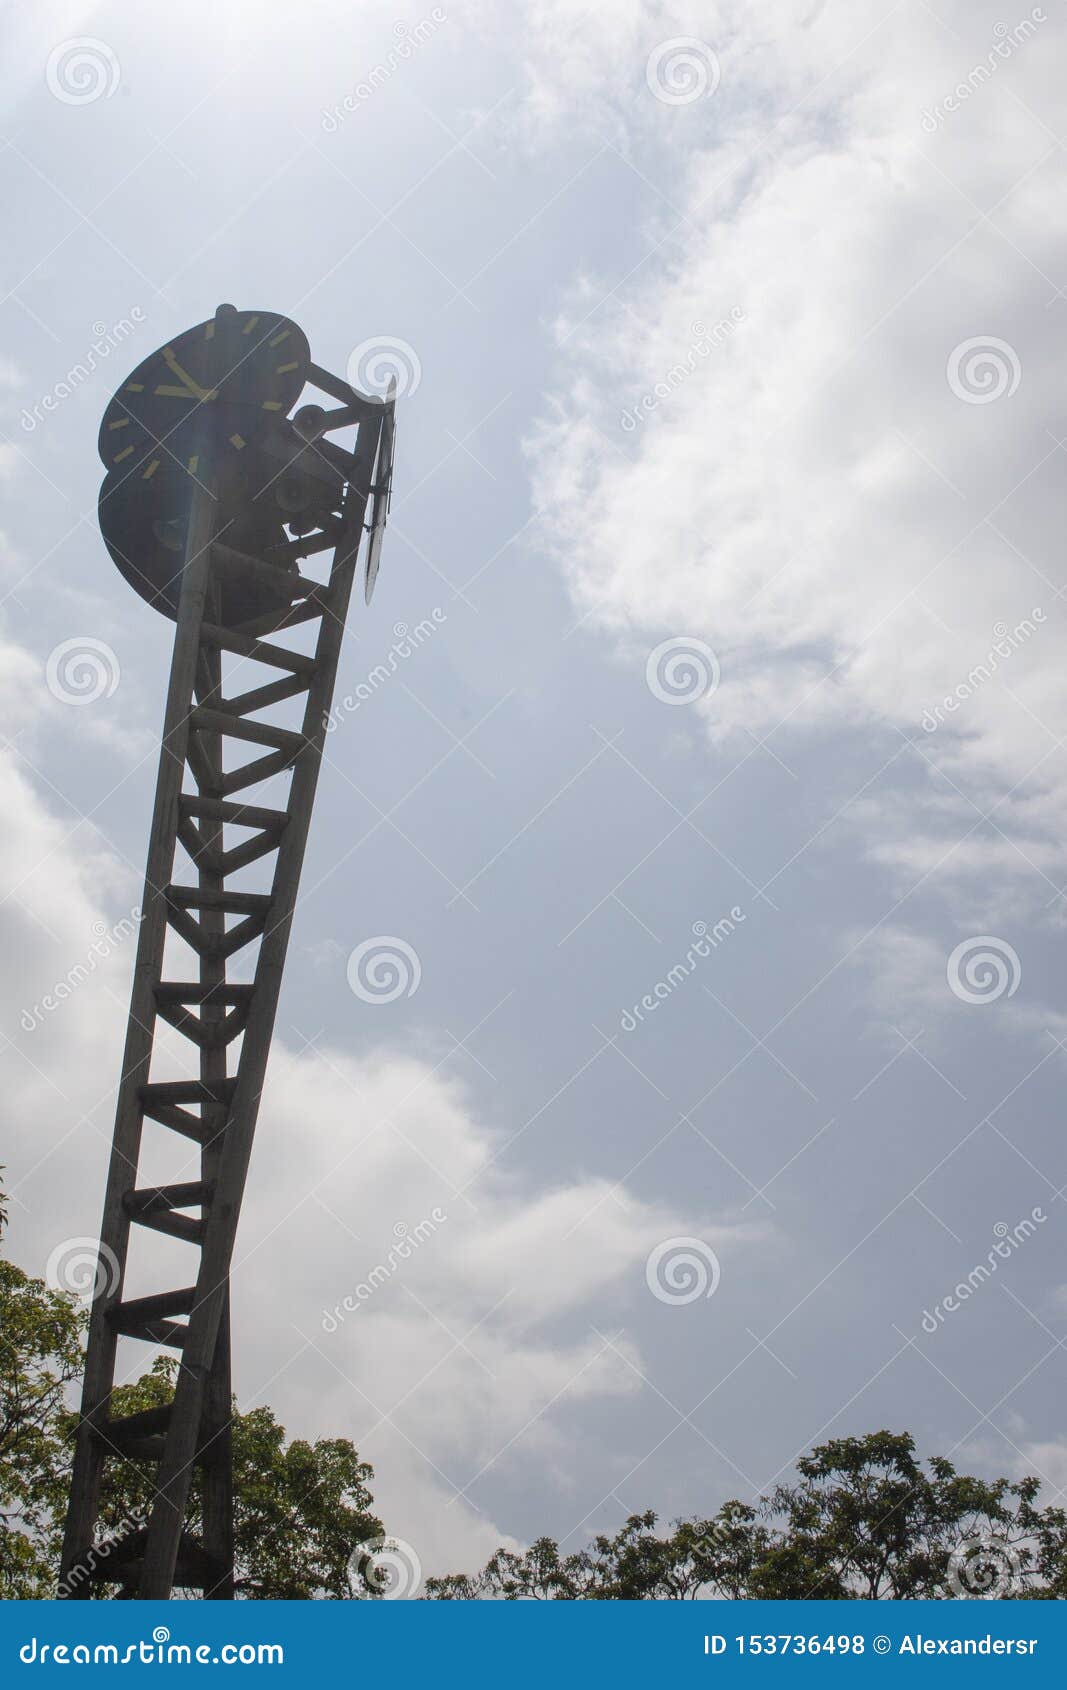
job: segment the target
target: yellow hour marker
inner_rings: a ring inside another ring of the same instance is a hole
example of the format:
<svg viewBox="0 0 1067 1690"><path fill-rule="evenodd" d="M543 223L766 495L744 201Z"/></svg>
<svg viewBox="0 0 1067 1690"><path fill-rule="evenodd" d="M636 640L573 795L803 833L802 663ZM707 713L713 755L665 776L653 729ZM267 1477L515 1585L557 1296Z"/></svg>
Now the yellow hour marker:
<svg viewBox="0 0 1067 1690"><path fill-rule="evenodd" d="M286 373L298 369L298 361L294 360L276 367L276 374Z"/></svg>
<svg viewBox="0 0 1067 1690"><path fill-rule="evenodd" d="M238 433L234 433L229 437L232 444L239 449L242 449L246 443L243 437Z"/></svg>
<svg viewBox="0 0 1067 1690"><path fill-rule="evenodd" d="M113 431L128 426L130 418L122 418L112 422L108 425L109 430Z"/></svg>
<svg viewBox="0 0 1067 1690"><path fill-rule="evenodd" d="M159 467L160 459L157 458L152 460L150 464L144 469L142 479L148 479L152 477Z"/></svg>
<svg viewBox="0 0 1067 1690"><path fill-rule="evenodd" d="M246 335L252 332L259 320L259 315L253 315L246 324L242 332Z"/></svg>
<svg viewBox="0 0 1067 1690"><path fill-rule="evenodd" d="M281 410L284 408L281 402L270 400L262 402L262 408L273 411Z"/></svg>
<svg viewBox="0 0 1067 1690"><path fill-rule="evenodd" d="M126 391L137 392L144 392L144 384L136 382L131 382L126 385Z"/></svg>
<svg viewBox="0 0 1067 1690"><path fill-rule="evenodd" d="M207 323L205 330L205 339L209 340L213 338L215 333L215 324L213 320Z"/></svg>
<svg viewBox="0 0 1067 1690"><path fill-rule="evenodd" d="M117 454L113 461L116 464L120 462L133 453L135 449L133 445L129 445Z"/></svg>
<svg viewBox="0 0 1067 1690"><path fill-rule="evenodd" d="M187 466L188 470L191 474L196 474L199 460L198 454L193 454L188 460Z"/></svg>
<svg viewBox="0 0 1067 1690"><path fill-rule="evenodd" d="M290 334L290 329L286 328L268 342L270 348L273 349L284 341Z"/></svg>

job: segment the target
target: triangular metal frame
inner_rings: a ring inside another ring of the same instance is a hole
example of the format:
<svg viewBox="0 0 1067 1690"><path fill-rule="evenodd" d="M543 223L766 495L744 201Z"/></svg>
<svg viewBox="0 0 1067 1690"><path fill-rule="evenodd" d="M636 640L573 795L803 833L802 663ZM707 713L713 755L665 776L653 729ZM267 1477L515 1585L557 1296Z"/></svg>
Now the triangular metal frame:
<svg viewBox="0 0 1067 1690"><path fill-rule="evenodd" d="M319 428L357 427L353 454L326 440L316 447L344 466L347 485L342 516L321 538L295 546L294 556L334 547L327 581L299 578L292 608L235 630L212 618L222 573L273 569L266 561L239 556L216 538L216 509L209 488L194 493L172 660L129 1018L101 1233L101 1293L91 1310L84 1387L61 1572L60 1595L86 1598L98 1582L119 1583L123 1595L167 1599L175 1586L196 1588L214 1600L234 1595L229 1314L229 1272L336 674L385 409L313 365L311 379L345 404ZM110 1414L119 1336L175 1349L180 1357L174 1405L116 1420ZM136 1458L156 1463L154 1503L147 1523L104 1549L94 1543L105 1462ZM161 1232L197 1249L195 1283L128 1300L123 1289L132 1226ZM138 1163L146 1118L200 1147L199 1179L152 1187L138 1184ZM160 1017L190 1042L197 1055L198 1079L156 1081L151 1068ZM273 676L227 700L221 694L224 652L264 666ZM164 973L168 929L185 941L198 959L199 979L174 981ZM274 853L269 893L235 891L227 878ZM290 650L263 637L306 622L318 622L313 655ZM254 719L259 710L304 698L299 727L283 728ZM199 1540L187 1528L190 1477L197 1463L202 1469L203 1519ZM282 808L255 803L254 788L288 774L288 798ZM259 945L250 984L227 979L230 960L251 945ZM197 873L192 885L173 880L179 844ZM224 831L234 825L249 829L249 837L228 845ZM251 755L243 765L227 769L227 750Z"/></svg>

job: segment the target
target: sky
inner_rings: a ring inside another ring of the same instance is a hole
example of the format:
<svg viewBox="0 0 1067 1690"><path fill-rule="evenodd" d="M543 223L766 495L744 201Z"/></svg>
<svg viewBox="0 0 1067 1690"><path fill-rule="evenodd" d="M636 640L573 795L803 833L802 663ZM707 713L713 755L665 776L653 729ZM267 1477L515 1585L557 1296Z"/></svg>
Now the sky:
<svg viewBox="0 0 1067 1690"><path fill-rule="evenodd" d="M224 301L292 315L327 369L400 379L396 488L377 595L351 611L235 1260L235 1384L242 1408L270 1402L292 1436L349 1436L374 1467L378 1510L421 1574L463 1569L547 1532L571 1550L649 1507L667 1521L766 1493L814 1442L890 1427L984 1475L1037 1473L1051 1502L1067 1483L1063 964L1067 795L1063 518L1065 259L1062 8L872 0L665 6L642 0L457 1L399 17L394 5L191 3L180 10L22 3L6 8L0 460L0 785L0 1049L11 1254L29 1270L74 1284L99 1224L172 627L128 590L96 529L98 418L129 368ZM122 1345L123 1377L136 1377L147 1351Z"/></svg>

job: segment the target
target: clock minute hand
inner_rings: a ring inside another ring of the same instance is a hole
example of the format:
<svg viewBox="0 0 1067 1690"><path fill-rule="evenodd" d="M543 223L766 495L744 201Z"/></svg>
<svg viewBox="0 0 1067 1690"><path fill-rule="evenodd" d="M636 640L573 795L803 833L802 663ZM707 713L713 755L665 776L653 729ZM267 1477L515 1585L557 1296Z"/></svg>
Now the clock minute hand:
<svg viewBox="0 0 1067 1690"><path fill-rule="evenodd" d="M181 366L171 348L167 347L163 352L163 357L168 366L193 396L204 402L216 398L216 389L205 389L195 382Z"/></svg>

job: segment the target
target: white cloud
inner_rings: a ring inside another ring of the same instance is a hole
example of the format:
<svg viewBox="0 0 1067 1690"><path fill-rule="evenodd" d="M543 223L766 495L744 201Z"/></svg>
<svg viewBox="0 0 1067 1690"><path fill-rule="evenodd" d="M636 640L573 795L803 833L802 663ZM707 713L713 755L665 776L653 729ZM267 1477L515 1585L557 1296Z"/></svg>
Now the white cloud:
<svg viewBox="0 0 1067 1690"><path fill-rule="evenodd" d="M432 1556L477 1558L501 1541L497 1528L453 1497L452 1486L465 1487L491 1468L528 1474L531 1460L554 1487L570 1489L592 1431L574 1410L585 1401L633 1395L642 1389L643 1364L632 1340L617 1331L621 1319L647 1296L643 1267L650 1248L665 1238L695 1231L723 1252L740 1250L760 1234L637 1199L592 1176L533 1194L496 1160L501 1136L475 1118L463 1089L422 1062L394 1055L357 1064L335 1051L297 1057L277 1048L264 1103L237 1283L256 1287L248 1310L275 1310L280 1351L300 1354L279 1385L319 1431L346 1430L375 1464L391 1528ZM409 1238L428 1219L441 1216L405 1261L395 1259L398 1228ZM272 1347L259 1342L255 1354L265 1367Z"/></svg>
<svg viewBox="0 0 1067 1690"><path fill-rule="evenodd" d="M594 1417L581 1418L581 1404L629 1397L642 1389L640 1354L619 1326L647 1297L644 1258L665 1237L698 1233L722 1252L741 1251L757 1232L647 1201L592 1174L534 1193L505 1164L503 1135L477 1118L462 1087L425 1061L385 1051L358 1062L324 1045L297 1055L279 1039L273 1053L235 1267L237 1386L242 1403L271 1402L294 1435L350 1435L377 1470L375 1493L390 1530L414 1543L428 1571L483 1560L507 1535L478 1510L478 1480L491 1469L529 1474L566 1492L587 1457L603 1455ZM134 901L133 876L90 831L57 820L7 754L0 754L0 796L8 821L0 840L0 942L19 965L3 978L0 1074L16 1131L8 1155L14 1255L38 1272L57 1240L96 1232L135 939L115 943L45 1010L41 1001L93 955L93 943ZM135 1231L128 1289L132 1295L187 1276L193 1257L183 1246ZM141 1173L148 1179L196 1177L196 1153L149 1125ZM125 1342L120 1359L131 1372L146 1365L147 1351ZM431 1220L405 1260L395 1247ZM356 1294L381 1263L370 1298Z"/></svg>
<svg viewBox="0 0 1067 1690"><path fill-rule="evenodd" d="M722 657L722 686L694 708L716 741L742 731L899 728L952 779L1001 796L1020 783L996 818L1040 864L1061 864L1066 790L1056 742L1067 714L1057 540L1062 525L1061 362L1053 355L1065 243L1061 151L1046 125L1067 32L1058 13L999 59L990 8L949 5L944 25L924 6L886 7L872 2L846 8L722 7L701 17L635 5L616 13L567 3L548 8L531 37L577 42L564 75L581 77L592 109L625 102L635 139L666 148L679 164L657 239L628 280L605 276L595 298L585 277L559 335L564 362L554 407L529 445L534 482L579 611L614 635L635 672L663 634L694 634ZM638 43L689 32L721 47L722 83L714 97L672 108L629 88ZM696 322L715 323L740 306L745 321L669 393L637 431L624 432L619 416L683 360ZM1004 342L1005 395L989 403L967 403L949 382L962 342L992 336ZM933 134L921 116L992 52L996 68ZM973 678L1005 626L1013 630L1037 608L1046 618L983 678ZM546 119L554 60L546 49L534 73L533 106ZM923 826L912 802L906 850L923 858ZM951 694L959 706L931 733L922 720ZM986 829L970 854L998 867ZM971 872L958 856L943 877Z"/></svg>
<svg viewBox="0 0 1067 1690"><path fill-rule="evenodd" d="M10 738L37 720L41 708L42 674L40 664L22 647L0 637L0 718L3 722L5 734Z"/></svg>
<svg viewBox="0 0 1067 1690"><path fill-rule="evenodd" d="M928 1025L930 1017L948 1013L953 1006L946 977L946 952L931 937L897 924L886 924L868 937L860 933L851 935L850 942L858 959L862 940L862 965L870 983L870 995L886 1023L912 1034Z"/></svg>

